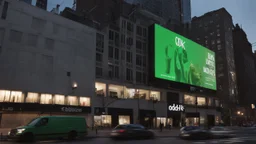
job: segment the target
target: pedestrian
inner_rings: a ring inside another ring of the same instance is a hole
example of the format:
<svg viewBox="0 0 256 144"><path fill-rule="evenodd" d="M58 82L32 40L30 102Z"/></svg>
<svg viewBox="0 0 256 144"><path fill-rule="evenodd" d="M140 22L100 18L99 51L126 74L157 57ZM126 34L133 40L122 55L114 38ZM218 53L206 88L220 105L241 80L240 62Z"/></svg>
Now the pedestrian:
<svg viewBox="0 0 256 144"><path fill-rule="evenodd" d="M161 124L160 122L160 130L162 133L163 126L162 122Z"/></svg>

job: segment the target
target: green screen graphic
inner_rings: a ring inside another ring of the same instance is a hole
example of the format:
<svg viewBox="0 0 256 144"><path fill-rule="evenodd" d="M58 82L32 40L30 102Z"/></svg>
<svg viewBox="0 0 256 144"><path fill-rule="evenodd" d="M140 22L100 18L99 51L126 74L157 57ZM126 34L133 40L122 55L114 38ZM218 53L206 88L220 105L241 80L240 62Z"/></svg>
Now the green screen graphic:
<svg viewBox="0 0 256 144"><path fill-rule="evenodd" d="M155 24L154 29L155 27L155 38L154 36L155 44L155 76L156 78L168 80L187 84L202 87L209 89L216 90L216 80L215 57L215 53L192 41L188 39L169 30L164 28L159 25Z"/></svg>

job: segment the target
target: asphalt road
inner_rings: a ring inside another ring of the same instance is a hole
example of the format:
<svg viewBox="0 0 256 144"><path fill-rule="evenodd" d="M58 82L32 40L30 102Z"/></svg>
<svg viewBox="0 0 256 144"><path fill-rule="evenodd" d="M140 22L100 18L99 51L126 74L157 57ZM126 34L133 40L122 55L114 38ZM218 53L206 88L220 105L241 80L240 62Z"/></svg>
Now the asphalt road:
<svg viewBox="0 0 256 144"><path fill-rule="evenodd" d="M182 140L178 138L174 137L168 138L157 138L153 140L140 140L114 141L108 138L100 138L77 141L70 142L64 141L44 141L34 143L36 144L45 144L43 143L52 144L85 144L83 143L90 144L157 144L155 143L164 144L171 144L169 143L178 144L255 144L256 142L256 137L254 136L250 136L246 137L241 137L224 139L220 139L216 140L217 139L202 141L192 141ZM17 144L14 142L0 142L2 144Z"/></svg>

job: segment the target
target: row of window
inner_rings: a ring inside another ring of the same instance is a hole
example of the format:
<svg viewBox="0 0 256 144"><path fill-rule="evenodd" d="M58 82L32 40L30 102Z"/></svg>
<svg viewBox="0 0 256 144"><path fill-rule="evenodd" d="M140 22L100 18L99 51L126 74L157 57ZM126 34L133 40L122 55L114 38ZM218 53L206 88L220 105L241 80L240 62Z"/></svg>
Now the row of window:
<svg viewBox="0 0 256 144"><path fill-rule="evenodd" d="M123 20L122 19L122 24L121 25L122 29L126 29L131 32L133 32L134 28L134 24L131 23L127 21ZM136 34L140 36L146 37L147 35L147 29L145 28L140 27L142 26L136 26Z"/></svg>
<svg viewBox="0 0 256 144"><path fill-rule="evenodd" d="M29 93L25 94L20 91L16 91L0 90L0 102L20 103L31 103L50 104L64 105L77 106L90 106L90 98L88 97L69 96L68 96L56 94L54 95L50 94L46 94L40 93L42 94L31 92L27 92Z"/></svg>
<svg viewBox="0 0 256 144"><path fill-rule="evenodd" d="M209 97L209 98L204 97L200 97L188 95L184 95L184 104L190 105L205 106L214 106L219 107L220 105L219 100Z"/></svg>

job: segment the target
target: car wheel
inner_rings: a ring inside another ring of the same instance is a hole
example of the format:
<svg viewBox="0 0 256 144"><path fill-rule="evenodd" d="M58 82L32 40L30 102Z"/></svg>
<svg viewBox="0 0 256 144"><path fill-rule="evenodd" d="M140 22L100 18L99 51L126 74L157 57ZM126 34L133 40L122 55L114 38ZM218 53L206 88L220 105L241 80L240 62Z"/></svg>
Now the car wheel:
<svg viewBox="0 0 256 144"><path fill-rule="evenodd" d="M69 132L68 136L68 140L75 140L77 137L77 132L76 131L73 131Z"/></svg>
<svg viewBox="0 0 256 144"><path fill-rule="evenodd" d="M21 137L21 141L24 142L33 142L34 141L34 137L33 133L26 133Z"/></svg>

